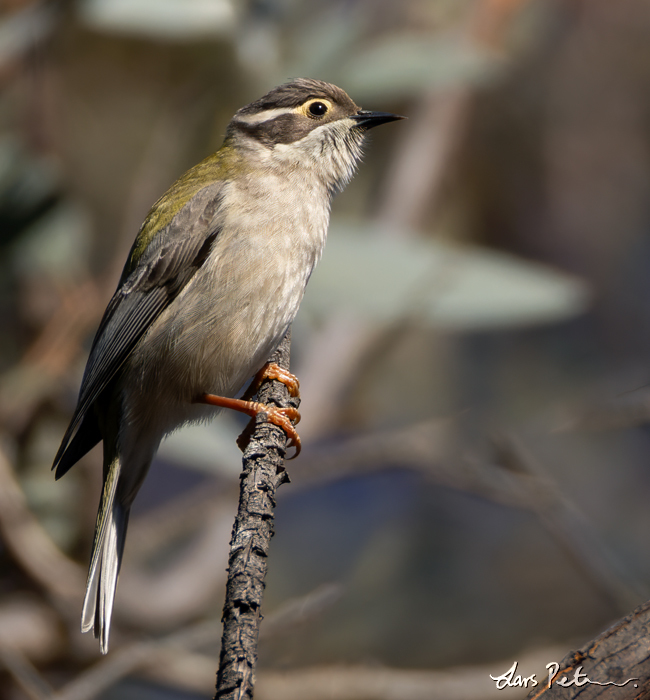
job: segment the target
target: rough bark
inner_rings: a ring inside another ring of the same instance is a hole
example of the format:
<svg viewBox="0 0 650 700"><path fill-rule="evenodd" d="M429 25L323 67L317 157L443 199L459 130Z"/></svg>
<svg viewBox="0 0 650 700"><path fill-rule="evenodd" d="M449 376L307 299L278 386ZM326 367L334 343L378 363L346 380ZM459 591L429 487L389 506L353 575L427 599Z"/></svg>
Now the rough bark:
<svg viewBox="0 0 650 700"><path fill-rule="evenodd" d="M226 596L223 612L223 632L215 700L243 700L253 697L257 657L257 644L262 617L261 610L270 541L273 535L275 498L276 488L289 480L284 467L287 439L283 429L265 422L264 413L256 417L256 424L249 444L244 453L239 504L231 538ZM257 393L260 402L280 407L297 406L300 401L290 398L286 386L272 379L263 383ZM289 370L290 338L289 332L270 360L285 369Z"/></svg>
<svg viewBox="0 0 650 700"><path fill-rule="evenodd" d="M548 678L527 696L527 700L568 700L578 697L582 700L639 700L650 697L650 601L641 606L584 646L581 650L569 653L560 664L557 673L549 686Z"/></svg>

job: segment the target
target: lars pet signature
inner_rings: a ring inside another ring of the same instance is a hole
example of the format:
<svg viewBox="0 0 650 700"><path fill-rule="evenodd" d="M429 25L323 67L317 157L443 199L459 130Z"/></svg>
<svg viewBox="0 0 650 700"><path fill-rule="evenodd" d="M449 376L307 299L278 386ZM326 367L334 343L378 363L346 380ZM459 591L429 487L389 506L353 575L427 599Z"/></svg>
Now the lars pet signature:
<svg viewBox="0 0 650 700"><path fill-rule="evenodd" d="M556 679L559 674L559 664L555 662L551 662L546 665L548 673L547 683L549 689L553 683L565 687L570 687L574 685L580 687L589 684L604 686L612 685L613 686L622 687L633 681L639 681L639 678L631 678L621 683L617 683L613 681L601 682L589 679L587 675L582 672L582 666L577 666L572 677L563 674L557 681ZM539 684L534 673L529 676L523 676L517 673L518 662L516 660L512 665L504 674L495 677L490 674L490 678L496 683L496 688L500 690L510 687L521 687L525 688L537 686ZM635 682L634 687L638 687Z"/></svg>

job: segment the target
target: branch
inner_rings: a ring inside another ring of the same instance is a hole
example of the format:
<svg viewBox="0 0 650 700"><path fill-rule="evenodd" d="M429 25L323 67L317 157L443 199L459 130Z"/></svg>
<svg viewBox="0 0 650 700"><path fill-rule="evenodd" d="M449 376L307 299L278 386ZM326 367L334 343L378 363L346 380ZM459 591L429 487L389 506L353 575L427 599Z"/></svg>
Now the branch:
<svg viewBox="0 0 650 700"><path fill-rule="evenodd" d="M631 700L648 697L650 689L650 651L647 640L650 634L650 602L647 602L584 646L581 650L568 654L559 666L558 670L549 687L548 681L527 696L528 700L568 700L579 696L581 700Z"/></svg>
<svg viewBox="0 0 650 700"><path fill-rule="evenodd" d="M223 633L215 699L223 700L252 698L257 658L257 644L262 616L260 612L267 568L267 560L274 519L275 493L278 486L289 481L284 465L287 437L281 428L265 422L264 414L259 414L249 445L244 452L239 504L231 540L226 598L223 613ZM280 407L297 406L289 397L286 386L274 380L263 383L258 392L259 401ZM284 369L289 369L290 336L289 332L270 360Z"/></svg>

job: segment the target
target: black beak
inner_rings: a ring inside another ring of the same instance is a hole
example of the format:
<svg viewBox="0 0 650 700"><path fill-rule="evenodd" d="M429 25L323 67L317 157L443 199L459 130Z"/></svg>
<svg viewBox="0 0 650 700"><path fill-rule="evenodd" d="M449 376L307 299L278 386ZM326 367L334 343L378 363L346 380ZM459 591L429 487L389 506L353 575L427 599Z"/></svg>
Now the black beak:
<svg viewBox="0 0 650 700"><path fill-rule="evenodd" d="M357 126L365 130L369 129L382 124L397 120L405 119L406 117L390 113L382 112L376 112L365 110L360 110L355 114L350 117L357 122Z"/></svg>

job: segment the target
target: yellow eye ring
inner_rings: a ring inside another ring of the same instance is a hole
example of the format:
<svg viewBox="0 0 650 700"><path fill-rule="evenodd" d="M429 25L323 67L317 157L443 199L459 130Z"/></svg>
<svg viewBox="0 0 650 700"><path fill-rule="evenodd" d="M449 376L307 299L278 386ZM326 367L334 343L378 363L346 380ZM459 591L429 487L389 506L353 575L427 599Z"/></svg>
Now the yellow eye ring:
<svg viewBox="0 0 650 700"><path fill-rule="evenodd" d="M332 106L331 102L329 100L322 98L315 98L308 101L302 105L301 110L305 116L315 119L321 119L329 112Z"/></svg>

